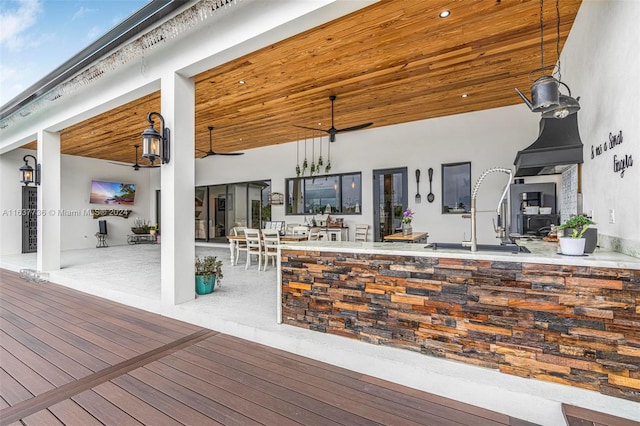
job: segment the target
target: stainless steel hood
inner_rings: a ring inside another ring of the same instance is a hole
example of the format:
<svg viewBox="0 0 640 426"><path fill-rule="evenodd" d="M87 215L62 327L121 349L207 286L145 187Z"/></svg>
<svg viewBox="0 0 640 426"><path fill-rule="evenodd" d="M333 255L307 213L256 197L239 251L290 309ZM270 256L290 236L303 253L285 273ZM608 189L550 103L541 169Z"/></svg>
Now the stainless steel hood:
<svg viewBox="0 0 640 426"><path fill-rule="evenodd" d="M523 150L518 152L514 162L516 168L515 177L555 174L561 173L571 165L583 163L583 148L578 129L577 112L562 119L548 118L541 118L539 136L535 142Z"/></svg>

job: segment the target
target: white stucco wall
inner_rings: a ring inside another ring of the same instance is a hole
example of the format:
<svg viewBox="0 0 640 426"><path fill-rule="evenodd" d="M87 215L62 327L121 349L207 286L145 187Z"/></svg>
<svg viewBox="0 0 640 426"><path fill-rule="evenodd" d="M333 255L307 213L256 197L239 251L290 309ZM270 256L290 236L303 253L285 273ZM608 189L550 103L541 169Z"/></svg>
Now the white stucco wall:
<svg viewBox="0 0 640 426"><path fill-rule="evenodd" d="M640 229L638 191L640 184L640 165L629 167L623 176L613 171L613 155L640 158L640 124L638 120L640 58L636 52L640 39L637 24L640 17L640 1L586 1L582 5L562 55L562 78L580 98L579 126L585 149L585 163L582 168L583 211L594 214L600 233L621 240L640 256ZM409 204L416 212L413 229L429 231L431 241L459 241L469 233L469 223L456 215L440 215L440 164L471 160L473 182L487 168L495 166L511 167L516 151L528 146L537 136L539 116L528 111L523 103L511 107L342 134L332 146L332 164L334 173L360 171L364 174L362 216L344 216L348 224L373 222L372 170L381 168L407 167L409 178ZM12 208L19 203L19 186L15 177L23 156L9 151L22 143L32 140L38 128L59 129L159 88L157 77L170 66L191 74L254 47L255 38L247 31L234 48L226 44L210 45L212 24L148 55L139 63L134 62L63 101L65 108L34 113L15 126L4 129L0 143L3 186L0 208ZM295 175L295 143L247 151L243 157L216 157L196 161L196 185L271 179L274 191L284 192L284 179ZM93 177L127 180L127 169L99 161L63 156L63 208L90 208L80 187ZM63 219L62 249L92 247L96 224L75 226L73 220ZM147 185L141 184L133 217L154 217L154 190L159 187L159 172L137 172L136 180L145 173L155 177ZM479 192L479 210L493 210L506 175L494 174L488 177ZM14 253L19 240L15 218L3 218L0 225L2 253ZM622 144L591 160L591 147L600 145L622 129L624 139ZM492 214L480 212L478 227L480 242L493 242ZM281 20L294 23L286 28L264 27L275 40L280 32L313 25L305 20L309 15L303 15L297 22L293 17ZM433 186L436 199L431 205L426 201L427 185L426 171L430 166L435 170ZM414 204L416 167L422 170L421 192L423 196L421 205ZM284 216L284 206L274 206L272 219L299 222L300 216ZM611 208L615 215L615 224L607 223ZM147 198L138 214L138 201ZM114 231L126 233L127 226ZM90 90L95 96L81 96ZM117 238L114 244L125 241Z"/></svg>
<svg viewBox="0 0 640 426"><path fill-rule="evenodd" d="M640 103L640 57L638 50L640 43L640 2L619 0L613 1L586 0L582 3L572 29L561 56L562 79L571 88L573 96L580 96L579 127L584 147L584 163L582 169L582 190L584 212L593 214L599 233L613 238L601 238L601 243L613 245L617 248L640 257L640 123L638 111ZM591 150L609 143L609 134L617 135L622 130L623 143L605 151L591 159ZM618 159L631 156L636 162L623 173L614 171L614 156ZM609 210L614 210L615 223L609 223Z"/></svg>
<svg viewBox="0 0 640 426"><path fill-rule="evenodd" d="M153 217L151 207L154 202L153 194L150 190L149 170L142 169L136 172L130 167L119 166L101 160L65 155L61 156L61 210L53 213L61 216L61 250L95 248L97 240L95 234L98 230L98 220L87 213L92 209L129 209L133 211L128 219L111 216L103 217L107 222L108 233L107 244L112 245L123 245L136 217L149 220ZM22 159L25 154L35 155L34 151L18 149L0 156L2 191L0 198L0 228L1 254L16 254L21 252L21 218L13 211L21 209L21 187L18 170L23 163ZM136 183L136 193L134 206L117 206L101 204L91 204L89 199L92 180L131 183Z"/></svg>
<svg viewBox="0 0 640 426"><path fill-rule="evenodd" d="M408 123L396 126L369 129L337 135L337 141L331 144L332 173L362 172L362 215L341 215L350 227L350 239L354 236L355 223L373 224L373 170L407 166L409 186L409 207L415 211L413 230L429 232L429 241L461 241L470 237L470 222L459 215L442 215L441 164L467 161L471 161L472 183L487 169L496 166L512 168L516 152L532 143L537 138L539 117L532 115L524 104L515 106ZM272 191L285 193L285 178L295 177L296 155L296 142L264 148L245 151L245 155L236 157L219 156L196 160L196 186L271 179ZM478 210L495 210L501 193L508 180L507 174L496 173L488 176L480 188L478 195ZM492 222L495 213L478 213L478 236L481 243L496 243ZM285 206L272 206L272 220L301 223L304 217L297 215L285 215ZM430 166L434 169L433 190L436 200L432 203L427 202L428 184L427 170ZM416 184L415 169L421 169L420 191L423 199L419 205L415 203ZM554 176L530 178L531 182L556 181ZM323 157L327 162L327 137L323 141ZM308 159L311 164L311 139L308 141ZM319 154L319 141L316 137L316 161Z"/></svg>

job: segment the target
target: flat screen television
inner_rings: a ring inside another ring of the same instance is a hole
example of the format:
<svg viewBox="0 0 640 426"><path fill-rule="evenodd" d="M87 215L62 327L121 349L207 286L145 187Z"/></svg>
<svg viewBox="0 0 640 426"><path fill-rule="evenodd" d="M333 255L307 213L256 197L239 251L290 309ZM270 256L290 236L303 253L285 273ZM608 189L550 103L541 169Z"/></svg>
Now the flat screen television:
<svg viewBox="0 0 640 426"><path fill-rule="evenodd" d="M127 183L92 180L90 198L90 203L97 204L124 205L133 205L135 196L136 184Z"/></svg>

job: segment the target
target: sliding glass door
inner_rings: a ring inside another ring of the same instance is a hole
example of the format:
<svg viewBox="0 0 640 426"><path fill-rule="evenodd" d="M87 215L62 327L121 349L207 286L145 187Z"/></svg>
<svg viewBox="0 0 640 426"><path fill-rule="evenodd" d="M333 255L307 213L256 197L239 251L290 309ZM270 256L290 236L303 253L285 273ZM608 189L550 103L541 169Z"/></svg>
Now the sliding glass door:
<svg viewBox="0 0 640 426"><path fill-rule="evenodd" d="M195 224L196 228L195 237L199 241L227 243L226 236L230 234L232 227L239 226L262 228L262 221L271 221L271 212L269 203L270 181L256 181L252 182L196 187L195 207L196 211Z"/></svg>

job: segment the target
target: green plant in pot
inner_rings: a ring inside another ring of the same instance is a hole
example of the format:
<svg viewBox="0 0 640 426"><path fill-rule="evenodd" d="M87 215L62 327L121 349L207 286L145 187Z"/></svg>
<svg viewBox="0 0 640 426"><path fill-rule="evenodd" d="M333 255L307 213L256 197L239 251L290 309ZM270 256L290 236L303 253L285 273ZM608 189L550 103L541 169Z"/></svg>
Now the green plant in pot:
<svg viewBox="0 0 640 426"><path fill-rule="evenodd" d="M576 215L571 217L557 228L559 230L571 230L571 234L559 238L562 254L571 255L584 255L585 242L584 235L590 225L595 223L589 217L582 215Z"/></svg>
<svg viewBox="0 0 640 426"><path fill-rule="evenodd" d="M196 293L201 295L213 292L215 286L216 280L220 283L220 281L223 277L222 266L222 261L218 260L216 256L204 256L202 257L196 256L195 263L195 277Z"/></svg>

